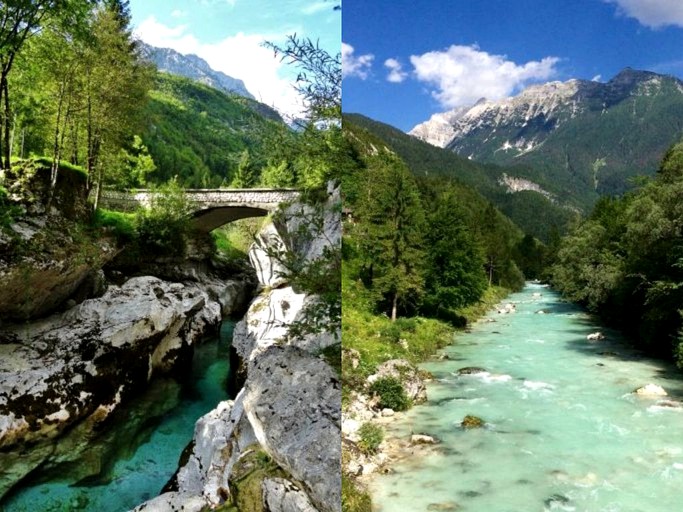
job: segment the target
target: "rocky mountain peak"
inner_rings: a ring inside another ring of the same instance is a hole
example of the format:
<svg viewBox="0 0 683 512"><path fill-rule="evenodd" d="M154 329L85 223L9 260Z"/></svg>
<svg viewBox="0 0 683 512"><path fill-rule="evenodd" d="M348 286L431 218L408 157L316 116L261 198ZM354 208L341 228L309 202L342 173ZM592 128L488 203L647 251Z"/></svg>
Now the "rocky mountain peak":
<svg viewBox="0 0 683 512"><path fill-rule="evenodd" d="M206 61L196 55L191 54L185 55L169 48L159 48L140 42L143 57L156 65L159 71L186 77L222 91L254 99L253 95L247 90L243 81L229 76L219 71L213 70Z"/></svg>

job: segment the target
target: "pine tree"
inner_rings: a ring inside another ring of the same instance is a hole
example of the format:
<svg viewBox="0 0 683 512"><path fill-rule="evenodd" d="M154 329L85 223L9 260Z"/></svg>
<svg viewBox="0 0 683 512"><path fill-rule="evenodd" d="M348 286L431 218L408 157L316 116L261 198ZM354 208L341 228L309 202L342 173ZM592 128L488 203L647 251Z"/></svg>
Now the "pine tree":
<svg viewBox="0 0 683 512"><path fill-rule="evenodd" d="M396 321L399 305L405 305L412 297L415 301L423 292L424 282L422 274L424 257L422 235L424 228L424 214L415 182L405 165L395 156L383 152L370 161L364 185L364 198L359 198L357 215L359 219L359 248L363 258L362 264L366 278L379 296L387 301L391 319Z"/></svg>

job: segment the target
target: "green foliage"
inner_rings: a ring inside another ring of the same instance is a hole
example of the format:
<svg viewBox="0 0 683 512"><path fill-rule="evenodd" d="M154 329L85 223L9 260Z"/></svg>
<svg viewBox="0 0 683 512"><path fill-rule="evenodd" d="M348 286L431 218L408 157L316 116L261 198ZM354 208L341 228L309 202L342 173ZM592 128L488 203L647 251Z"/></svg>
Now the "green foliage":
<svg viewBox="0 0 683 512"><path fill-rule="evenodd" d="M136 229L136 215L131 213L118 212L100 208L95 213L93 221L93 225L98 228L110 228L121 243L126 243L134 240L137 234Z"/></svg>
<svg viewBox="0 0 683 512"><path fill-rule="evenodd" d="M483 269L485 261L483 252L478 240L469 230L465 223L464 217L460 210L458 199L451 188L437 194L433 201L424 202L432 207L428 217L426 240L426 245L429 249L426 253L426 293L423 309L438 317L443 317L445 312L467 306L479 300L488 285Z"/></svg>
<svg viewBox="0 0 683 512"><path fill-rule="evenodd" d="M463 212L467 217L479 217L483 209L484 197L526 232L545 242L549 241L554 228L564 233L568 224L576 215L574 210L554 203L537 192L526 191L510 194L498 183L504 173L526 176L542 185L544 189L553 190L553 181L546 182L541 175L531 175L529 169L516 167L511 170L493 165L476 162L460 156L451 151L433 146L390 126L357 114L344 114L344 129L360 140L368 140L374 146L386 145L404 160L414 175L443 183L449 182L459 198Z"/></svg>
<svg viewBox="0 0 683 512"><path fill-rule="evenodd" d="M341 116L341 89L342 85L341 52L334 55L329 54L310 39L306 38L299 38L295 35L289 35L284 46L280 47L270 42L266 42L264 46L273 50L282 60L299 68L296 88L304 100L309 122L314 122L322 120L339 120Z"/></svg>
<svg viewBox="0 0 683 512"><path fill-rule="evenodd" d="M379 407L392 409L396 411L404 411L411 407L411 402L404 389L400 380L394 377L389 376L387 377L381 377L372 383L369 390L373 394L379 396Z"/></svg>
<svg viewBox="0 0 683 512"><path fill-rule="evenodd" d="M260 184L265 187L278 188L290 188L296 186L296 177L293 172L288 161L284 160L274 161L270 159L261 173L261 180Z"/></svg>
<svg viewBox="0 0 683 512"><path fill-rule="evenodd" d="M232 96L182 77L159 73L156 77L151 99L144 113L148 121L148 128L141 136L158 169L151 178L157 182L164 182L176 176L182 185L189 188L214 188L227 185L235 179L241 161L248 155L248 167L242 168L256 176L256 181L251 174L246 180L251 184L255 183L267 160L266 141L283 137L288 130L284 124L267 119L253 109L250 102L243 98Z"/></svg>
<svg viewBox="0 0 683 512"><path fill-rule="evenodd" d="M149 179L149 175L157 169L153 159L144 143L139 135L134 135L129 147L125 147L120 150L109 174L107 182L115 185L119 188L128 189L133 188L144 187Z"/></svg>
<svg viewBox="0 0 683 512"><path fill-rule="evenodd" d="M683 303L683 240L680 227L683 223L683 162L681 146L677 145L671 149L660 167L660 173L638 191L620 199L601 199L589 219L577 225L571 234L563 240L552 273L553 282L568 298L582 303L631 334L640 345L657 354L680 360L680 332L683 327L680 314Z"/></svg>
<svg viewBox="0 0 683 512"><path fill-rule="evenodd" d="M237 169L237 170L231 183L231 187L238 188L250 188L254 186L258 179L257 171L252 162L248 150L244 150L241 154Z"/></svg>
<svg viewBox="0 0 683 512"><path fill-rule="evenodd" d="M150 252L158 255L177 256L182 256L185 250L187 237L190 229L190 221L189 216L190 208L183 190L175 180L155 190L151 200L151 206L147 209L142 209L137 212L135 221L138 244L142 252Z"/></svg>
<svg viewBox="0 0 683 512"><path fill-rule="evenodd" d="M372 512L372 503L371 498L367 491L360 489L358 485L353 479L353 478L343 473L342 474L342 494L341 498L342 512Z"/></svg>
<svg viewBox="0 0 683 512"><path fill-rule="evenodd" d="M367 167L361 178L364 195L353 207L359 220L353 227L352 239L360 259L360 272L364 282L376 293L378 306L391 314L392 321L396 319L399 306L406 307L411 301L416 302L423 292L423 233L425 225L424 213L416 184L401 161L388 153L381 153L368 159Z"/></svg>
<svg viewBox="0 0 683 512"><path fill-rule="evenodd" d="M359 449L366 455L371 455L377 453L377 451L384 438L384 430L380 426L370 422L367 422L362 424L358 431L358 434L360 438L358 445Z"/></svg>
<svg viewBox="0 0 683 512"><path fill-rule="evenodd" d="M17 207L13 205L9 199L9 194L6 188L0 185L0 227L6 227L10 225L13 221L15 217L18 213Z"/></svg>

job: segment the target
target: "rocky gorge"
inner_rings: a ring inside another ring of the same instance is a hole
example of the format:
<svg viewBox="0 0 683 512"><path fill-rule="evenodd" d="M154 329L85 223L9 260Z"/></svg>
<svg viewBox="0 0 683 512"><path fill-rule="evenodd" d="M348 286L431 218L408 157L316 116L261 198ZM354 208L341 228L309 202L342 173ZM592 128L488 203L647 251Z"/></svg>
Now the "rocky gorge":
<svg viewBox="0 0 683 512"><path fill-rule="evenodd" d="M173 281L150 275L128 277L102 268L120 252L114 239L84 233L66 212L75 200L85 206L85 194L58 193L51 209L43 208L45 196L24 202L19 217L3 232L0 274L3 290L16 290L16 298L4 293L0 311L0 497L37 468L80 466L83 480L97 476L104 462L80 461L89 440L118 411L159 376L184 374L196 344L219 329L222 317L242 312L252 294L253 281L244 275L229 278L207 265L165 265L164 278L172 267ZM224 402L197 422L194 438L167 493L138 507L142 510L160 510L213 508L251 499L249 510L339 510L340 386L338 376L323 354L340 343L339 332L320 332L289 338L287 324L302 320L308 308L319 301L315 296L289 286L279 256L290 251L311 262L340 242L338 189L330 188L321 232L303 241L299 235L302 219L312 207L291 205L276 228L269 225L249 253L258 275L259 294L235 330L234 347L239 360L241 389L234 401ZM243 491L234 482L253 471L256 464L269 467L253 490ZM23 190L42 190L34 183ZM21 190L13 191L21 200Z"/></svg>
<svg viewBox="0 0 683 512"><path fill-rule="evenodd" d="M339 188L330 188L318 231L303 239L297 235L312 213L312 208L299 204L287 207L278 226L265 227L249 254L257 273L261 292L252 302L245 316L235 327L233 345L239 357L245 378L243 387L234 400L223 402L197 422L191 450L175 476L171 491L139 506L135 511L200 510L206 507L220 507L230 499L239 510L298 511L340 511L341 477L339 462L341 449L341 385L338 373L324 353L341 344L340 331L323 330L296 337L288 337L288 327L306 316L307 306L319 300L316 296L300 292L289 284L281 257L282 251L290 251L303 261L314 262L341 243L340 204Z"/></svg>

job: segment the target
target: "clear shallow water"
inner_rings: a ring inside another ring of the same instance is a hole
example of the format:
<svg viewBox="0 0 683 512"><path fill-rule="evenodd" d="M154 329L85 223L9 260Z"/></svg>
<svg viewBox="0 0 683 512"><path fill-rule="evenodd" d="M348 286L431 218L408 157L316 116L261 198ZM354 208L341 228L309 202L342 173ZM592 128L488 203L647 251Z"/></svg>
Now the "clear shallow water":
<svg viewBox="0 0 683 512"><path fill-rule="evenodd" d="M180 384L172 379L157 379L144 394L120 412L110 428L89 441L88 448L78 460L58 466L21 483L0 505L0 512L50 512L79 510L97 512L118 512L127 511L157 495L176 471L181 453L191 440L196 420L228 397L226 387L228 371L228 352L234 322L224 321L219 338L196 346L192 371L185 382ZM87 474L100 473L83 479L84 467Z"/></svg>
<svg viewBox="0 0 683 512"><path fill-rule="evenodd" d="M487 512L526 512L558 510L592 512L650 512L683 510L683 410L657 406L658 399L637 397L630 392L651 381L664 387L672 399L683 398L683 381L674 367L644 357L621 344L617 334L601 327L576 307L560 302L558 295L538 285L528 285L523 292L511 296L508 301L516 304L517 313L508 315L488 314L495 322L477 322L470 333L457 336L456 343L444 351L452 359L423 365L435 375L435 381L428 385L429 404L416 407L388 427L394 434L406 436L413 432L434 435L442 441L438 454L421 457L415 456L395 466L395 473L378 477L373 484L373 501L382 512L447 510ZM485 429L464 431L458 426L466 414L475 414L488 422ZM491 374L457 376L457 369L468 366L485 367ZM607 335L607 341L587 342L586 335L598 329ZM535 314L542 309L549 314Z"/></svg>

